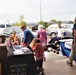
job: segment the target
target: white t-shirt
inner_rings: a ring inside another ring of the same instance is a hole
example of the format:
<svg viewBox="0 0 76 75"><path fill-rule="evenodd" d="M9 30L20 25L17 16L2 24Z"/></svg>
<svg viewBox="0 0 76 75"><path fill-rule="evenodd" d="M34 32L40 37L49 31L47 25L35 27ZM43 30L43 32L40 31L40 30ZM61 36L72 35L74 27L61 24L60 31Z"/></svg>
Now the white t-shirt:
<svg viewBox="0 0 76 75"><path fill-rule="evenodd" d="M64 32L63 28L59 28L57 29L58 31L58 37L63 37L64 36Z"/></svg>

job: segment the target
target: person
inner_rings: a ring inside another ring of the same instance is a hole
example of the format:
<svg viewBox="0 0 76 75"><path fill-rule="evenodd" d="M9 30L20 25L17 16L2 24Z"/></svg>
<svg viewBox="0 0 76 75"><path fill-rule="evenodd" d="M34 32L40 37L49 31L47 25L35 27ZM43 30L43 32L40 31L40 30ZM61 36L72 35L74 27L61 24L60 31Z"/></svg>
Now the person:
<svg viewBox="0 0 76 75"><path fill-rule="evenodd" d="M24 33L24 39L22 43L20 44L23 46L29 45L33 39L34 37L34 36L30 30L26 28L26 25L22 25L24 26L21 26L21 29Z"/></svg>
<svg viewBox="0 0 76 75"><path fill-rule="evenodd" d="M12 44L13 45L17 45L18 44L19 46L20 42L20 41L16 35L16 32L14 31L13 30L12 35L9 40Z"/></svg>
<svg viewBox="0 0 76 75"><path fill-rule="evenodd" d="M47 34L45 30L43 29L43 25L39 25L38 27L37 38L39 38L39 39L44 46L47 44ZM44 55L44 61L46 61L45 54Z"/></svg>
<svg viewBox="0 0 76 75"><path fill-rule="evenodd" d="M41 42L38 38L34 38L30 44L29 45L35 53L36 58L37 68L40 72L39 75L44 75L43 66L43 59L44 55L43 54L47 49L47 47L43 46Z"/></svg>
<svg viewBox="0 0 76 75"><path fill-rule="evenodd" d="M62 28L61 23L58 23L58 26L57 31L58 29L57 33L57 37L59 37L63 38L64 36L64 32L61 30L63 30L63 26Z"/></svg>
<svg viewBox="0 0 76 75"><path fill-rule="evenodd" d="M73 39L71 51L69 58L66 62L69 66L73 66L73 60L76 53L76 18L75 16L74 22L75 22L73 26Z"/></svg>
<svg viewBox="0 0 76 75"><path fill-rule="evenodd" d="M32 26L27 26L27 30L28 28L31 32L32 30Z"/></svg>
<svg viewBox="0 0 76 75"><path fill-rule="evenodd" d="M37 38L39 38L39 39L43 45L46 45L47 43L47 34L45 30L43 29L43 25L39 25L38 27Z"/></svg>
<svg viewBox="0 0 76 75"><path fill-rule="evenodd" d="M7 56L9 56L13 55L13 50L14 52L13 46L16 45L20 45L20 41L16 35L16 32L14 31L13 30L12 34L5 43L6 44L7 52Z"/></svg>
<svg viewBox="0 0 76 75"><path fill-rule="evenodd" d="M58 23L58 27L57 30L59 31L56 32L56 36L52 38L51 39L49 42L50 43L54 42L63 38L65 34L65 32L62 32L63 26L62 28L61 23ZM58 43L59 45L59 42Z"/></svg>
<svg viewBox="0 0 76 75"><path fill-rule="evenodd" d="M54 52L55 54L55 51L58 55L59 54L60 48L60 44L59 40L63 38L64 36L64 32L62 31L63 27L62 28L61 23L58 23L58 27L57 30L59 31L56 32L56 36L52 38L51 39L48 43L49 44L45 47L50 47L54 49L53 53ZM49 53L51 50L48 50Z"/></svg>

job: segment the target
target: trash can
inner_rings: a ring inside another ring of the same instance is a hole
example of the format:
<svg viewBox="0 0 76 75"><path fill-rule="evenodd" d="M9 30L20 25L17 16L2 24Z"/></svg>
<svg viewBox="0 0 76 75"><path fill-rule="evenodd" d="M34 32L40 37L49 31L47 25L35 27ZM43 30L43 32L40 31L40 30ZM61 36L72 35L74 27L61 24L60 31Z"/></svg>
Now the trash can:
<svg viewBox="0 0 76 75"><path fill-rule="evenodd" d="M38 73L36 63L34 57L34 55L32 54L23 54L25 55L20 55L8 56L7 59L7 75L38 75Z"/></svg>

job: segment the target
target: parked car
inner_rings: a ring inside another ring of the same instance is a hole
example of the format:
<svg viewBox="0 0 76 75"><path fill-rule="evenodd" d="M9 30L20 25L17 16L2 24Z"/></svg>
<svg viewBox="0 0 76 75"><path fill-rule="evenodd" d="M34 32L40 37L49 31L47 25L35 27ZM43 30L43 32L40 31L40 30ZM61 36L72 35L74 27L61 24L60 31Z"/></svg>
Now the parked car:
<svg viewBox="0 0 76 75"><path fill-rule="evenodd" d="M7 24L0 24L0 35L2 35L5 28L11 27L11 25Z"/></svg>
<svg viewBox="0 0 76 75"><path fill-rule="evenodd" d="M3 33L4 29L7 28L11 27L11 25L7 24L0 24L0 43L4 43L5 37L5 35Z"/></svg>
<svg viewBox="0 0 76 75"><path fill-rule="evenodd" d="M3 35L4 34L6 36L11 36L12 32L15 31L18 38L21 40L24 38L24 35L21 29L20 30L20 26L12 26L12 27L4 29ZM37 33L36 35L36 32L33 32L32 30L32 32L36 38Z"/></svg>
<svg viewBox="0 0 76 75"><path fill-rule="evenodd" d="M65 37L67 37L71 38L72 36L72 32L73 24L61 24L62 30L65 34L64 38ZM57 31L58 32L57 28L58 30L58 25L57 24L53 24L49 26L46 30L47 34L52 37L56 36Z"/></svg>

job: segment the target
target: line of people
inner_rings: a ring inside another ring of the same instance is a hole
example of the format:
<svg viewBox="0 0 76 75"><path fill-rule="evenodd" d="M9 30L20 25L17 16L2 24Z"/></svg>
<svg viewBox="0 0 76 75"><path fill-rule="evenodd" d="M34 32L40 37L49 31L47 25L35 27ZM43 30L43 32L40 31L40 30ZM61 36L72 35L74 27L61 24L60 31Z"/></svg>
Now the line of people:
<svg viewBox="0 0 76 75"><path fill-rule="evenodd" d="M35 57L36 57L36 63L37 63L37 70L39 70L39 75L46 75L44 74L44 69L43 69L43 59L45 59L44 54L45 51L47 51L48 49L47 47L45 47L45 44L47 43L47 35L46 35L46 31L45 30L44 31L42 25L39 25L39 27L38 27L37 37L35 38L34 35L32 33L29 29L27 29L25 25L21 26L21 29L23 32L24 33L24 38L22 42L19 41L19 39L17 38L17 36L16 36L16 32L13 32L11 37L9 38L9 41L12 44L10 47L12 47L12 45L21 45L22 47L25 47L26 46L26 47L30 47L31 50L35 53ZM10 49L10 48L8 50L9 55L12 55L13 52L13 49L12 48ZM12 49L12 50L11 49Z"/></svg>
<svg viewBox="0 0 76 75"><path fill-rule="evenodd" d="M71 52L69 58L66 62L68 65L73 66L73 60L76 53L76 18L75 16L73 28L73 34L72 32L73 36L73 40ZM45 29L44 31L42 26L42 25L38 27L37 38L39 38L40 42L45 46L47 43L47 35ZM53 38L54 40L53 41L61 39L62 39L66 38L63 36L67 33L63 33L63 34L59 32L61 31L58 31L57 36ZM62 28L60 23L58 23L58 28L61 29ZM58 40L56 44L56 45L59 44L60 44ZM52 39L51 40L52 42Z"/></svg>
<svg viewBox="0 0 76 75"><path fill-rule="evenodd" d="M48 50L47 46L48 48L47 43L47 34L45 30L44 30L42 25L40 25L38 26L37 37L35 38L31 31L28 29L27 29L25 25L23 26L21 26L21 30L22 30L24 34L24 38L23 42L20 43L20 42L16 36L16 33L14 32L10 39L10 40L13 39L12 44L15 45L20 44L22 46L29 46L31 49L35 54L36 58L37 68L40 72L39 71L39 75L46 75L44 73L43 64L43 60L46 60L44 52ZM75 23L73 29L73 43L71 53L69 58L68 61L66 61L68 65L73 66L73 59L76 52L76 39L75 39L76 37L75 33L76 35L76 17L75 19ZM57 36L53 38L53 41L58 40L63 38L63 35L60 36L59 32L58 34L57 32ZM60 24L58 24L59 28L61 29L62 28ZM49 43L52 43L52 38L50 42L49 40ZM59 40L57 43L59 44ZM58 36L60 37L57 37Z"/></svg>
<svg viewBox="0 0 76 75"><path fill-rule="evenodd" d="M44 30L42 25L39 25L38 28L37 36L35 39L34 36L31 32L31 31L25 28L25 26L22 26L21 29L24 33L24 42L20 44L22 45L25 44L28 46L29 45L35 53L36 58L37 68L40 72L39 75L44 75L43 62L43 58L45 61L45 57L44 52L49 49L46 47L45 46L47 42L47 35L45 30Z"/></svg>

